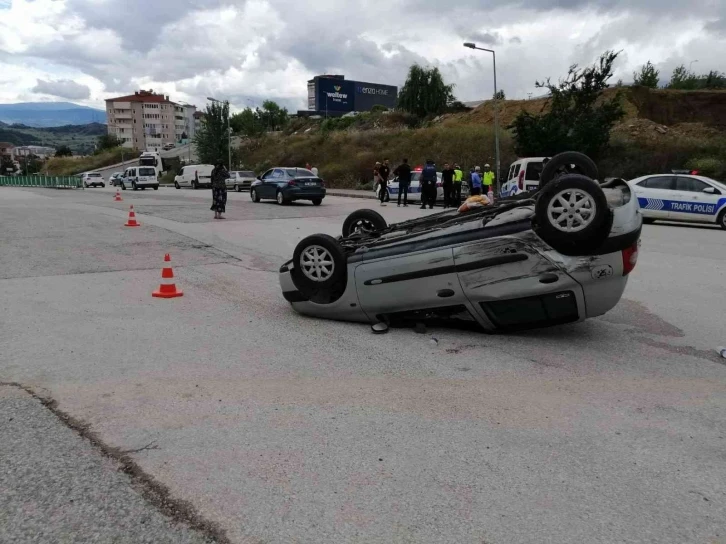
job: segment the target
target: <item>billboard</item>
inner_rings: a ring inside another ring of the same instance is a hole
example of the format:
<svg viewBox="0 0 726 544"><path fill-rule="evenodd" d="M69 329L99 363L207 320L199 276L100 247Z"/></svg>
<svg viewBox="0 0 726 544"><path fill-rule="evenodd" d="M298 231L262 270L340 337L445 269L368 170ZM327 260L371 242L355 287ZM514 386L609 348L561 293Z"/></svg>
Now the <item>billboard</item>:
<svg viewBox="0 0 726 544"><path fill-rule="evenodd" d="M317 110L323 112L327 111L346 112L353 111L354 107L355 91L355 87L354 82L339 79L325 78L317 78Z"/></svg>
<svg viewBox="0 0 726 544"><path fill-rule="evenodd" d="M370 111L374 105L381 105L390 109L395 108L397 100L397 87L393 86L359 82L353 82L355 85L355 100L354 104L356 111Z"/></svg>

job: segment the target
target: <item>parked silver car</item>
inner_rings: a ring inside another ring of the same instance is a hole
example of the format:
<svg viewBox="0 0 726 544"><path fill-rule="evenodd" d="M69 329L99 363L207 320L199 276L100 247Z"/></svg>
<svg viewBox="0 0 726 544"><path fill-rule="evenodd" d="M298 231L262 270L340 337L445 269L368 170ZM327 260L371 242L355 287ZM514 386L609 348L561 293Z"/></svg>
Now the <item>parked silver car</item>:
<svg viewBox="0 0 726 544"><path fill-rule="evenodd" d="M226 185L227 189L231 189L237 192L249 191L252 183L257 180L254 171L233 171L229 173L229 177L226 181Z"/></svg>
<svg viewBox="0 0 726 544"><path fill-rule="evenodd" d="M323 234L308 236L297 245L292 259L279 269L283 295L298 313L316 317L367 323L419 321L429 319L467 321L491 331L510 331L575 322L606 313L618 303L637 260L642 220L637 200L623 179L597 183L597 167L584 154L566 153L550 159L537 192L500 200L496 204L464 212L448 211L388 226L374 210L357 210L344 223L342 236L337 239ZM572 164L578 173L567 172Z"/></svg>

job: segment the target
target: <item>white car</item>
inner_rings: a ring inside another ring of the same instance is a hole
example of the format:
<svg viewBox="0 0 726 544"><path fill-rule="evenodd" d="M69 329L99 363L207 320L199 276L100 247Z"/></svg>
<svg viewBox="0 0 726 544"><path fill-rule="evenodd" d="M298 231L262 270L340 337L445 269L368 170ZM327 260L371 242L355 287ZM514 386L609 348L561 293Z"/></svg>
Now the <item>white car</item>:
<svg viewBox="0 0 726 544"><path fill-rule="evenodd" d="M152 188L158 191L159 185L156 168L149 166L136 166L127 168L121 180L121 187L123 191L130 188L135 191L139 189Z"/></svg>
<svg viewBox="0 0 726 544"><path fill-rule="evenodd" d="M249 191L253 182L255 182L257 178L253 171L233 171L229 173L230 177L226 181L226 187L237 192Z"/></svg>
<svg viewBox="0 0 726 544"><path fill-rule="evenodd" d="M101 174L97 172L91 172L82 174L82 183L85 188L94 187L105 187L105 181Z"/></svg>
<svg viewBox="0 0 726 544"><path fill-rule="evenodd" d="M513 196L522 192L530 192L535 191L539 188L540 176L544 166L545 157L521 158L511 164L506 180L502 185L500 191L500 197L506 197Z"/></svg>
<svg viewBox="0 0 726 544"><path fill-rule="evenodd" d="M657 220L710 223L716 223L726 231L726 184L703 176L690 174L660 174L640 177L628 182L637 197L645 223L652 223Z"/></svg>
<svg viewBox="0 0 726 544"><path fill-rule="evenodd" d="M215 165L205 164L200 164L198 165L190 165L184 166L180 172L175 178L175 188L179 189L182 187L190 187L194 189L198 189L201 187L211 187L211 175Z"/></svg>

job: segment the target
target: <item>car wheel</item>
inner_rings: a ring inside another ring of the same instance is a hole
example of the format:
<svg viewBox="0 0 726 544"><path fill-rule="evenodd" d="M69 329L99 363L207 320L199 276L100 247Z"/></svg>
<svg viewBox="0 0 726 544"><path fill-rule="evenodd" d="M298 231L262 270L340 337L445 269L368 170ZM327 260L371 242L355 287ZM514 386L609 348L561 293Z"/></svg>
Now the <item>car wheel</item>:
<svg viewBox="0 0 726 544"><path fill-rule="evenodd" d="M322 205L321 204L323 199L321 198L315 198L317 199L312 199L312 203L316 206Z"/></svg>
<svg viewBox="0 0 726 544"><path fill-rule="evenodd" d="M721 212L718 221L719 226L723 229L726 230L726 209Z"/></svg>
<svg viewBox="0 0 726 544"><path fill-rule="evenodd" d="M251 189L250 194L251 200L256 203L260 202L260 197L259 197L257 192L255 188Z"/></svg>
<svg viewBox="0 0 726 544"><path fill-rule="evenodd" d="M560 176L570 174L579 174L593 180L597 180L599 175L597 167L593 161L587 155L577 152L565 152L556 155L547 162L542 171L540 178L539 189L540 191L552 180Z"/></svg>
<svg viewBox="0 0 726 544"><path fill-rule="evenodd" d="M343 223L342 232L343 237L347 237L355 233L368 234L387 228L387 222L378 212L368 209L361 209L350 214Z"/></svg>
<svg viewBox="0 0 726 544"><path fill-rule="evenodd" d="M159 186L157 185L152 188L155 190L155 191L159 189Z"/></svg>
<svg viewBox="0 0 726 544"><path fill-rule="evenodd" d="M287 200L286 200L282 191L277 191L276 198L276 200L279 205L283 205L287 204Z"/></svg>
<svg viewBox="0 0 726 544"><path fill-rule="evenodd" d="M307 294L321 290L330 289L346 281L346 257L343 249L334 237L323 234L316 234L307 237L298 243L294 252L293 259L295 273L293 279L298 289Z"/></svg>
<svg viewBox="0 0 726 544"><path fill-rule="evenodd" d="M237 192L241 192L241 187L236 184L235 184L233 188L234 191Z"/></svg>
<svg viewBox="0 0 726 544"><path fill-rule="evenodd" d="M84 188L89 188L88 184L84 182Z"/></svg>
<svg viewBox="0 0 726 544"><path fill-rule="evenodd" d="M651 218L645 218L644 216L643 221L643 223L646 224L653 224L655 223L655 219Z"/></svg>
<svg viewBox="0 0 726 544"><path fill-rule="evenodd" d="M180 189L181 187L177 181L175 181L175 187L176 189Z"/></svg>
<svg viewBox="0 0 726 544"><path fill-rule="evenodd" d="M105 184L101 184L100 186L101 188L105 188Z"/></svg>
<svg viewBox="0 0 726 544"><path fill-rule="evenodd" d="M534 230L541 239L556 250L566 255L583 255L599 247L608 236L613 218L612 213L608 206L605 194L596 182L584 176L576 174L568 174L555 179L549 183L540 192L535 208Z"/></svg>

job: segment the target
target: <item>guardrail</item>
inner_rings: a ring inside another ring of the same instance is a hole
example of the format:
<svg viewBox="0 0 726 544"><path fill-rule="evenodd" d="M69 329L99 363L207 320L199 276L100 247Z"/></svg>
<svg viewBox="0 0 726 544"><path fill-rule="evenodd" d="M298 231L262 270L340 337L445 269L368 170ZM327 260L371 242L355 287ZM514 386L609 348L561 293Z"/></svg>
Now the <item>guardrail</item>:
<svg viewBox="0 0 726 544"><path fill-rule="evenodd" d="M23 187L61 188L82 188L82 180L76 176L0 176L0 186Z"/></svg>

